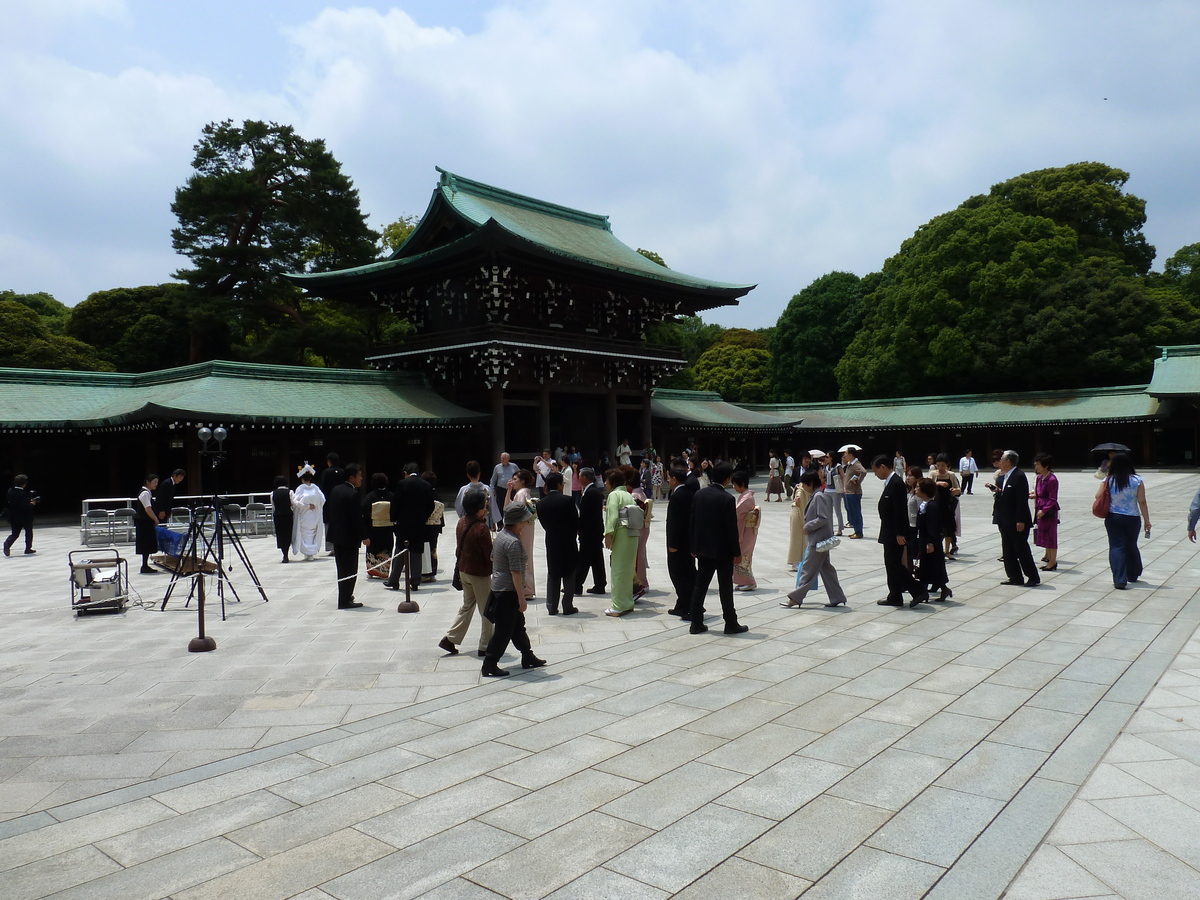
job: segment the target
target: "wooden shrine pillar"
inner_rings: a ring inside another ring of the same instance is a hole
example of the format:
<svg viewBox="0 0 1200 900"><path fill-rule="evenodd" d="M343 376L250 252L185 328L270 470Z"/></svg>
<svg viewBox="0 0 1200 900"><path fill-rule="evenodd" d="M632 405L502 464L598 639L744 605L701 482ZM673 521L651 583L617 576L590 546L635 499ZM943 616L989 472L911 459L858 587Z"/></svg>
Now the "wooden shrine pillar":
<svg viewBox="0 0 1200 900"><path fill-rule="evenodd" d="M610 454L610 465L616 465L617 461L616 449L619 445L620 439L617 434L618 428L618 412L617 393L615 388L610 388L606 395L606 420L604 436L605 444L600 450L608 450Z"/></svg>
<svg viewBox="0 0 1200 900"><path fill-rule="evenodd" d="M550 386L543 382L539 387L538 398L537 429L538 445L535 449L540 453L541 449L550 448L553 453L551 439L550 410Z"/></svg>
<svg viewBox="0 0 1200 900"><path fill-rule="evenodd" d="M489 393L492 431L492 450L491 459L498 461L501 453L505 451L505 416L504 389L498 386L490 389Z"/></svg>
<svg viewBox="0 0 1200 900"><path fill-rule="evenodd" d="M651 391L646 391L643 396L643 404L641 414L641 423L643 447L655 446L652 433L652 406Z"/></svg>

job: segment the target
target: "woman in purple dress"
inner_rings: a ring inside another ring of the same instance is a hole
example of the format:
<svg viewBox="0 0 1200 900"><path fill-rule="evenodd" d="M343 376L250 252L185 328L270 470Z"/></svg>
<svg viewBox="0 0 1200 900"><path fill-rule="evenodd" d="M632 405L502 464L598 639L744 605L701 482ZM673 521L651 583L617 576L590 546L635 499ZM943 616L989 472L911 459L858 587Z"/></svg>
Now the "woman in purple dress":
<svg viewBox="0 0 1200 900"><path fill-rule="evenodd" d="M1035 490L1031 494L1031 498L1035 500L1035 522L1034 545L1044 548L1042 571L1053 571L1057 569L1057 551L1058 545L1057 532L1059 519L1058 480L1052 471L1054 460L1049 454L1039 454L1033 459L1036 478Z"/></svg>

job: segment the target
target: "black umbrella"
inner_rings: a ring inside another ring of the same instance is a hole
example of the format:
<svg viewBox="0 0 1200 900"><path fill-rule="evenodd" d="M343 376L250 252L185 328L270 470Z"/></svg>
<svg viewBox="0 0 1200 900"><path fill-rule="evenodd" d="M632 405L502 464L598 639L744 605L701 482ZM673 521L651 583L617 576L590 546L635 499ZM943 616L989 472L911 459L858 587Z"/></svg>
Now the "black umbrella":
<svg viewBox="0 0 1200 900"><path fill-rule="evenodd" d="M1108 443L1103 443L1093 448L1093 452L1102 451L1113 451L1130 452L1131 448L1122 444L1110 442Z"/></svg>

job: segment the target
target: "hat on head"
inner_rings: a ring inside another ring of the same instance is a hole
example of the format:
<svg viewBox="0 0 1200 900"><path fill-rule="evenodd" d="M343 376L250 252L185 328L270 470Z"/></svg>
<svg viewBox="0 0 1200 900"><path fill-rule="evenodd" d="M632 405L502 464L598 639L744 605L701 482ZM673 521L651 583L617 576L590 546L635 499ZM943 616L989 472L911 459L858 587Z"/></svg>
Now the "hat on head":
<svg viewBox="0 0 1200 900"><path fill-rule="evenodd" d="M525 504L520 502L512 502L504 510L504 525L509 525L516 524L533 519L533 514Z"/></svg>

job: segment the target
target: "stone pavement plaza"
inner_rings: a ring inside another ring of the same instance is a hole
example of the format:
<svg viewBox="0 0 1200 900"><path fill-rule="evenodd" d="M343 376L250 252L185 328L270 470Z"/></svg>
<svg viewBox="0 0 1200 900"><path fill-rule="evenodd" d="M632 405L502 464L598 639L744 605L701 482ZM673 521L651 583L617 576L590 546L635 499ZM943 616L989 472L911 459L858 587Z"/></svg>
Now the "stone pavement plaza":
<svg viewBox="0 0 1200 900"><path fill-rule="evenodd" d="M77 532L67 527L39 529L36 556L0 559L0 898L222 898L621 898L1007 898L1200 897L1200 597L1200 564L1183 531L1187 504L1200 482L1196 473L1149 473L1146 480L1155 526L1143 581L1123 593L1112 590L1103 524L1090 515L1091 475L1064 473L1060 568L1035 589L1004 588L987 492L965 498L961 561L950 563L954 600L898 610L874 604L885 593L873 513L878 483L868 485L868 540L846 541L834 552L852 607L785 609L787 505L767 503L755 561L760 590L737 597L747 635L692 635L670 616L660 515L651 540L651 592L637 612L620 620L603 617L604 599L585 594L578 617L547 617L540 599L529 614L531 636L548 667L502 678L480 679L475 626L457 658L436 649L461 596L444 583L419 592L420 614L398 615L395 594L360 583L361 610L335 610L332 559L281 566L270 538L245 541L271 598L263 604L238 565L232 574L244 597L224 622L209 607L216 652L189 654L196 616L178 600L157 611L167 576L132 576L147 604L117 616L76 617L68 610L67 551L77 548ZM443 566L452 558L452 537L443 537Z"/></svg>

